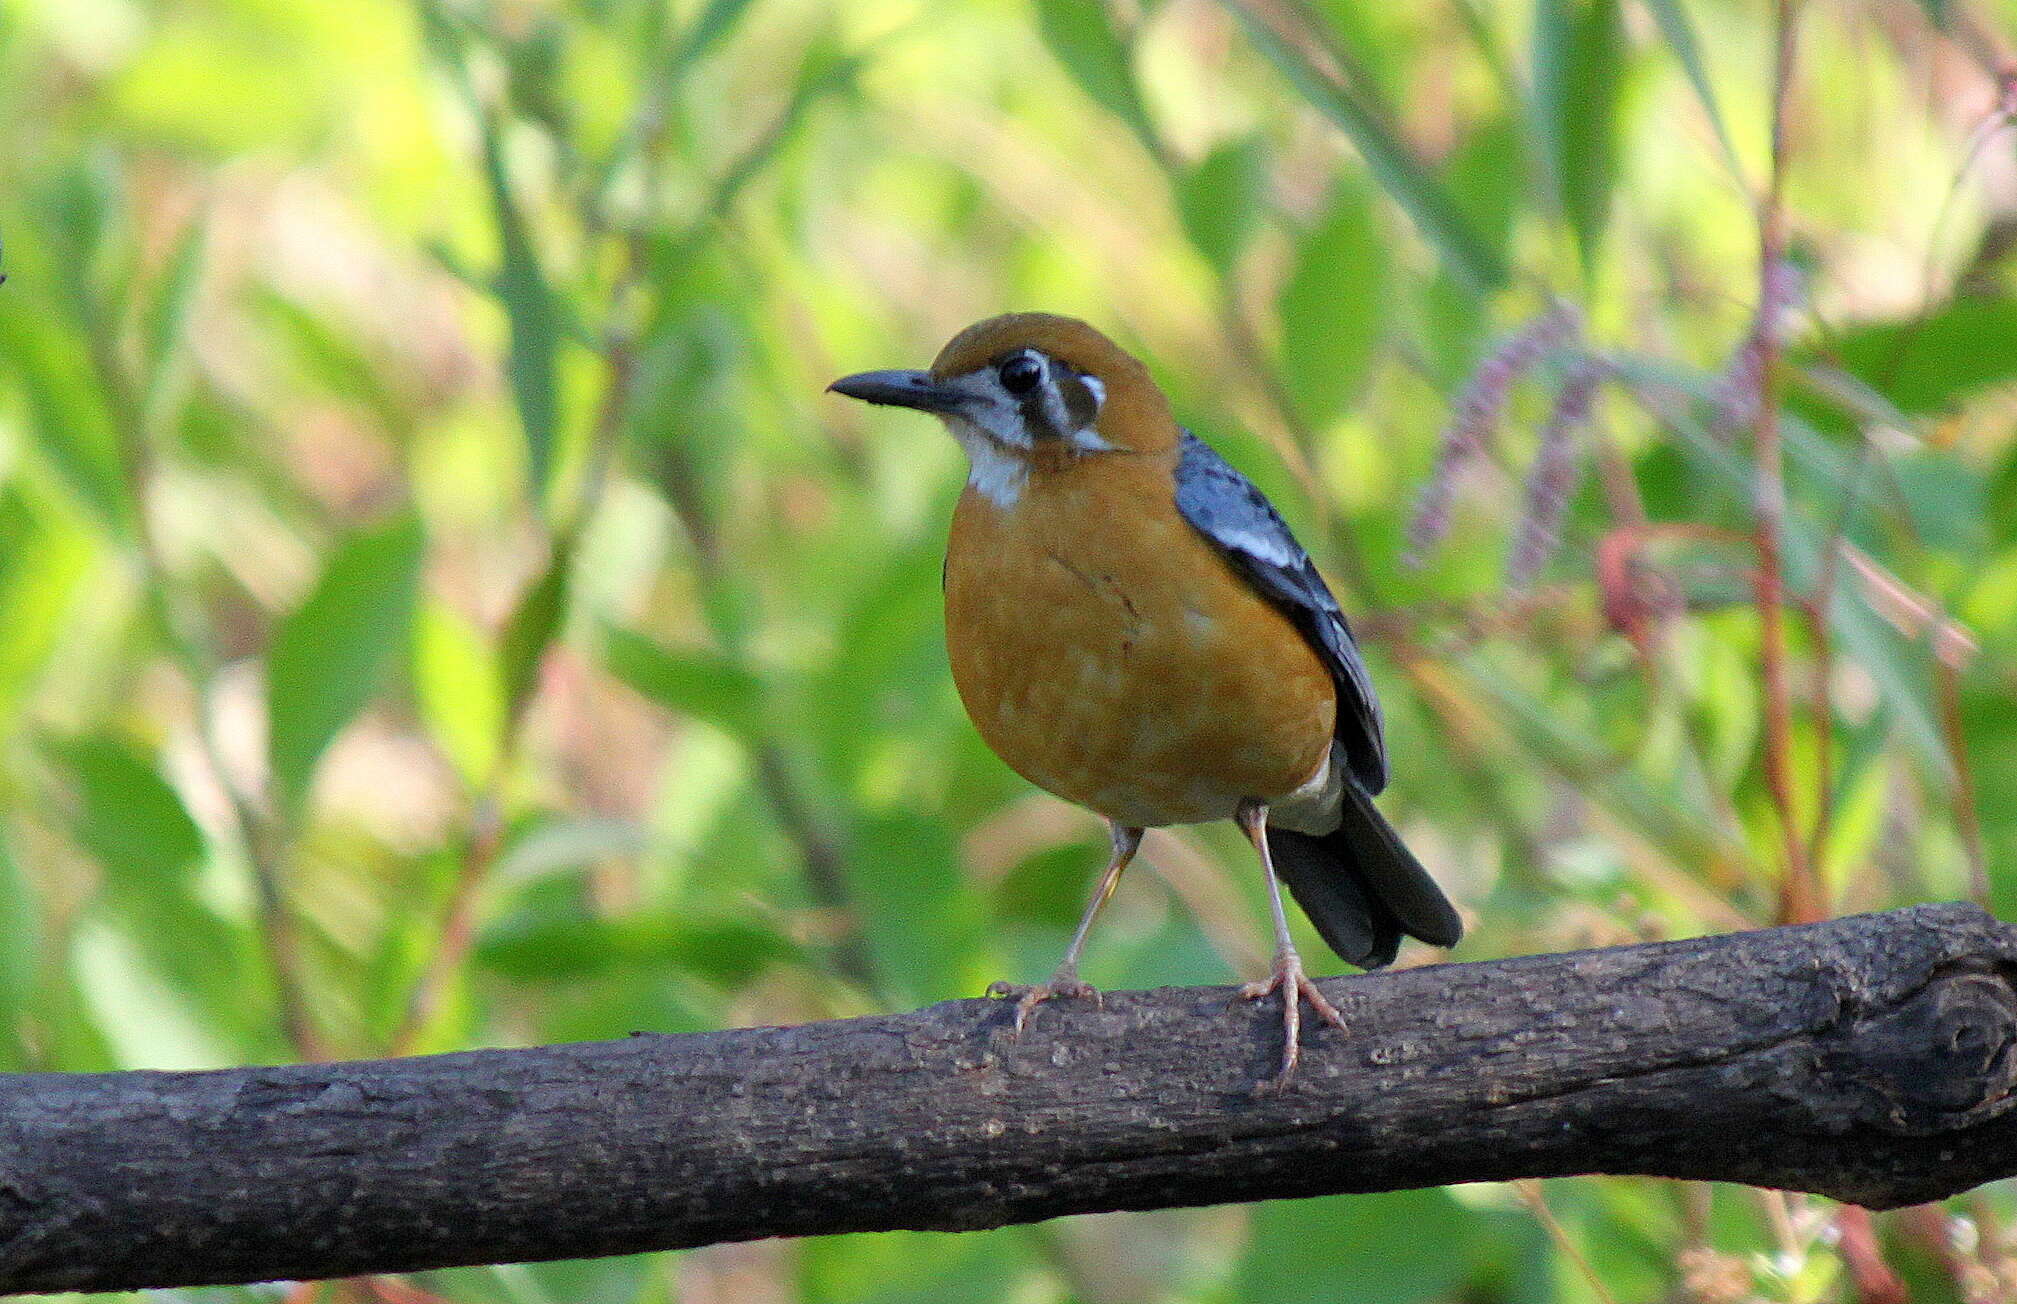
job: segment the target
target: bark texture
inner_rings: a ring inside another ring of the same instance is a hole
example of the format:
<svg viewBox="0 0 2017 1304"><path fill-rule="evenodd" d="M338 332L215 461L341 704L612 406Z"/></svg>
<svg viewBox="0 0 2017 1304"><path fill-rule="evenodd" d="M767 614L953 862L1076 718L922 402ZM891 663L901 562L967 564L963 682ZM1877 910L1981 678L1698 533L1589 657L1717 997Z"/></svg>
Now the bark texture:
<svg viewBox="0 0 2017 1304"><path fill-rule="evenodd" d="M1071 1214L1583 1173L1647 1174L1803 1189L1879 1208L1929 1200L2017 1172L2017 931L1968 906L1932 906L1738 935L1383 973L1322 983L1353 1026L1348 1038L1316 1025L1294 1090L1258 1094L1280 1056L1277 1007L1229 1005L1230 989L1171 989L1044 1005L1017 1042L1004 1004L966 999L889 1017L396 1060L176 1073L0 1076L0 1291L100 1290L315 1277L650 1250L760 1237L906 1228L962 1230Z"/></svg>

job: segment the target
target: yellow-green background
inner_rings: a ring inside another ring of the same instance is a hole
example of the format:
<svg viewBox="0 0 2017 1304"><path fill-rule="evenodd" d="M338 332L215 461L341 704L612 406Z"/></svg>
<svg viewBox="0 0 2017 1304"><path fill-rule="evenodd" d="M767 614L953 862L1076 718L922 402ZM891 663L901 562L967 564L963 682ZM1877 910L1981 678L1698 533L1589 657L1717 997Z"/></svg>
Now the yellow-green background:
<svg viewBox="0 0 2017 1304"><path fill-rule="evenodd" d="M1714 396L1753 319L1774 22L1761 0L1081 2L4 0L0 30L0 1067L37 1070L196 1066L603 1037L897 1009L1048 971L1104 845L1096 820L1031 791L986 753L961 715L939 645L938 564L960 456L928 421L822 395L843 371L924 363L955 328L1012 307L1082 314L1145 355L1188 421L1273 494L1359 618L1388 708L1396 781L1386 807L1465 911L1464 959L1771 923L1782 844L1765 778L1746 428L1718 431ZM2010 705L2017 582L2017 298L2008 264L2017 164L1988 73L2017 8L1952 0L1809 0L1787 107L1787 223L1801 290L1787 312L1788 583L1807 601L1831 539L1848 538L1891 579L1836 565L1821 620L1789 613L1793 810L1836 913L1967 894L1976 851L2007 914L2017 897L1997 871L2017 839L2017 722ZM351 1291L472 1301L1446 1301L1851 1300L1833 1205L1644 1181L1589 1179L1060 1222L981 1235L852 1237L569 1265L452 1271ZM1425 567L1403 566L1407 517L1467 375L1556 295L1578 305L1613 374L1583 435L1599 463L1571 501L1561 550L1529 593L1504 582L1530 458L1567 356L1541 359ZM1258 876L1230 828L1156 834L1095 938L1086 976L1105 986L1229 982L1266 962ZM1877 1223L1883 1253L1922 1300L2005 1299L2017 1286L2007 1191ZM1652 588L1681 600L1640 651L1604 618L1593 558L1636 509L1668 529L1637 552ZM1982 651L1943 681L1912 602L1971 630Z"/></svg>

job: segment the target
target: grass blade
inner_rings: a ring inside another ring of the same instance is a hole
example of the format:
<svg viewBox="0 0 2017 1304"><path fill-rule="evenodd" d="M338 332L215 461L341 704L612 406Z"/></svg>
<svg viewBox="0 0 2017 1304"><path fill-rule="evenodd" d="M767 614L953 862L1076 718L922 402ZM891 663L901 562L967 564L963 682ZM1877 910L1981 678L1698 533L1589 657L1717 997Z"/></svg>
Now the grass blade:
<svg viewBox="0 0 2017 1304"><path fill-rule="evenodd" d="M1097 103L1124 122L1153 154L1158 152L1157 139L1133 73L1128 47L1114 26L1106 5L1098 0L1037 0L1038 26L1044 42L1077 85Z"/></svg>
<svg viewBox="0 0 2017 1304"><path fill-rule="evenodd" d="M1462 283L1474 294L1483 295L1499 288L1507 280L1507 269L1499 257L1476 233L1440 183L1401 140L1368 89L1347 84L1342 77L1326 74L1300 49L1277 32L1243 0L1225 0L1255 44L1308 102L1324 114L1351 139L1378 183L1399 204L1425 238L1431 242Z"/></svg>
<svg viewBox="0 0 2017 1304"><path fill-rule="evenodd" d="M1617 0L1543 0L1536 9L1533 58L1534 108L1540 120L1537 133L1562 215L1575 234L1585 273L1595 266L1608 220L1617 167L1616 118L1622 70L1624 35Z"/></svg>
<svg viewBox="0 0 2017 1304"><path fill-rule="evenodd" d="M559 307L541 264L509 177L502 139L502 125L496 113L482 114L482 149L483 171L499 241L500 265L492 287L508 318L509 338L506 369L525 440L529 478L536 498L543 495L550 472L558 424L557 355L562 334Z"/></svg>
<svg viewBox="0 0 2017 1304"><path fill-rule="evenodd" d="M1718 143L1719 149L1733 176L1742 178L1742 170L1701 55L1701 50L1682 0L1645 0L1665 40L1692 86L1703 107Z"/></svg>

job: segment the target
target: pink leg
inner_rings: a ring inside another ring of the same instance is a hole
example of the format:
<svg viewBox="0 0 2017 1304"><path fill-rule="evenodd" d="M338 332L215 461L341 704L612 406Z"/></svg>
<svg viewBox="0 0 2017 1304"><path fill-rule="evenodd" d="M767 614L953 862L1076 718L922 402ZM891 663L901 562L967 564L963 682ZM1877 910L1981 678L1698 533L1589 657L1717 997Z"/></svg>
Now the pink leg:
<svg viewBox="0 0 2017 1304"><path fill-rule="evenodd" d="M1343 1016L1307 976L1289 932L1279 884L1266 839L1267 805L1250 799L1241 804L1236 814L1237 822L1259 853L1267 884L1275 932L1275 949L1271 977L1242 985L1239 996L1254 1001L1279 991L1282 997L1285 1040L1281 1070L1271 1085L1276 1089L1285 1088L1292 1079L1300 1057L1301 1001L1307 999L1318 1015L1342 1033L1348 1030Z"/></svg>
<svg viewBox="0 0 2017 1304"><path fill-rule="evenodd" d="M1142 828L1125 826L1110 820L1111 857L1085 910L1063 958L1051 977L1042 984L1026 985L997 981L988 988L988 995L1016 999L1015 1032L1019 1037L1031 1012L1044 1001L1059 997L1100 999L1099 991L1078 979L1077 966L1093 921L1114 892L1122 873L1136 854L1144 833Z"/></svg>

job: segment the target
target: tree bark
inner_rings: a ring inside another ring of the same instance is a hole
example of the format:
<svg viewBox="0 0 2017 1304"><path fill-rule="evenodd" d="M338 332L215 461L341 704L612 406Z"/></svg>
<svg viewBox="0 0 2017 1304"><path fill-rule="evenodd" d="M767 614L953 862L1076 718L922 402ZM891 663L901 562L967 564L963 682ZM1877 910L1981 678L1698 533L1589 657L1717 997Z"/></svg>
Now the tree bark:
<svg viewBox="0 0 2017 1304"><path fill-rule="evenodd" d="M1968 906L1934 906L1737 935L1391 972L1322 983L1352 1026L1348 1037L1317 1024L1292 1090L1257 1092L1280 1058L1278 1008L1229 1003L1230 989L1171 989L1044 1005L1017 1042L1004 1004L965 999L891 1017L395 1060L232 1070L0 1076L0 1291L104 1290L315 1277L653 1250L763 1237L907 1228L961 1230L1085 1213L1584 1173L1645 1174L1801 1189L1879 1208L1931 1200L2016 1172L2017 931Z"/></svg>

